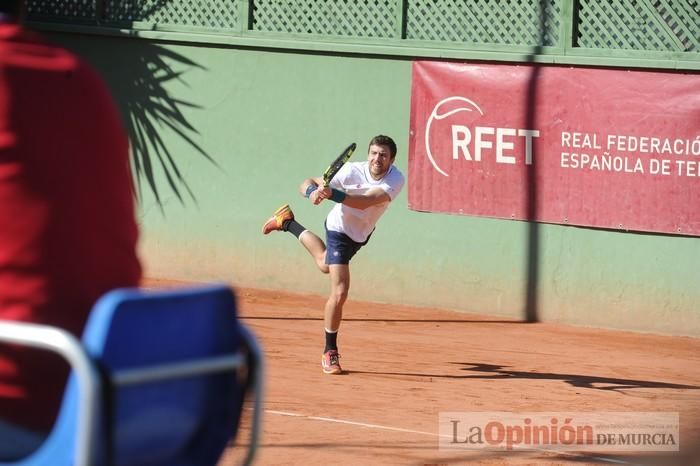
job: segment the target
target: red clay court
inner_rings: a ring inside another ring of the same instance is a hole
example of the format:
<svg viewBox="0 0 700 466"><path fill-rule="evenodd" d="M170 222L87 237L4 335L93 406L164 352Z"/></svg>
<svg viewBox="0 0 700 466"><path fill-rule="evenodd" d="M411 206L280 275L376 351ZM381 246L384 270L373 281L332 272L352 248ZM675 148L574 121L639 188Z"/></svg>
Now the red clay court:
<svg viewBox="0 0 700 466"><path fill-rule="evenodd" d="M321 311L325 297L237 288L241 318L255 333L263 346L267 368L265 408L262 438L255 465L386 465L531 464L693 464L699 458L692 450L700 444L700 343L698 339L575 327L546 323L531 324L442 310L347 301L339 342L344 375L330 376L321 372L322 328ZM554 452L545 450L510 452L481 450L452 452L438 449L438 413L445 411L570 412L627 411L680 413L680 453L649 456L634 454ZM245 423L236 442L222 457L221 466L237 464L240 449L235 446L248 443ZM155 282L161 286L180 286L176 283Z"/></svg>

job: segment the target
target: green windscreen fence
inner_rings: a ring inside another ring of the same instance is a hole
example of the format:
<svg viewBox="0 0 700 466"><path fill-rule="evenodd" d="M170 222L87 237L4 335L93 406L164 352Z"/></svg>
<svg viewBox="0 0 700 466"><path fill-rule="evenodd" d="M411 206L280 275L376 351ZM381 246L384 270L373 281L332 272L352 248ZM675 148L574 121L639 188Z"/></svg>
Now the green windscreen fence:
<svg viewBox="0 0 700 466"><path fill-rule="evenodd" d="M558 62L566 62L566 56L610 57L612 51L629 51L615 56L655 59L676 61L675 67L684 68L683 63L700 62L700 0L318 0L28 0L28 17L31 22L67 26L92 26L94 30L157 30L163 32L202 34L202 42L212 41L217 34L234 38L298 41L302 50L304 41L400 46L409 48L408 54L427 56L442 48L462 56L470 50L501 52L522 51L529 47L538 47L537 54L560 56ZM421 53L420 49L431 49L430 53ZM436 52L449 57L450 53Z"/></svg>
<svg viewBox="0 0 700 466"><path fill-rule="evenodd" d="M205 30L212 28L237 29L239 21L239 2L231 1L145 0L141 1L131 0L107 0L97 1L75 0L28 0L28 20L33 21L45 21L69 24L92 24L117 27L128 26L135 22L147 22L167 26L190 26L199 27Z"/></svg>
<svg viewBox="0 0 700 466"><path fill-rule="evenodd" d="M226 29L234 29L238 27L240 12L236 1L189 1L185 0L165 1L160 0L136 1L104 0L102 20L108 24L122 25L137 21L145 21L151 23L175 26L179 25L205 28Z"/></svg>
<svg viewBox="0 0 700 466"><path fill-rule="evenodd" d="M578 32L575 45L588 48L645 50L654 51L700 51L700 2L688 0L627 1L620 2L604 0L580 0L577 15Z"/></svg>
<svg viewBox="0 0 700 466"><path fill-rule="evenodd" d="M254 4L251 29L258 31L359 37L391 38L396 36L397 12L397 1L320 1L316 0L296 1L256 0Z"/></svg>
<svg viewBox="0 0 700 466"><path fill-rule="evenodd" d="M406 20L406 39L478 44L500 44L557 46L560 39L560 28L563 20L561 7L558 1L536 2L503 2L493 1L489 2L474 0L465 2L456 0L420 0L408 2Z"/></svg>

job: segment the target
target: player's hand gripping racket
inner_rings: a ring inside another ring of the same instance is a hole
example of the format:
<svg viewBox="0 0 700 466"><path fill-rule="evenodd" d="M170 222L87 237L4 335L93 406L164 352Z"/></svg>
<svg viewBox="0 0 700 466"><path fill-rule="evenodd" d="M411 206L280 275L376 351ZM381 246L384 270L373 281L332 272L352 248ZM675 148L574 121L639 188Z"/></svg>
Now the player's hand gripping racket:
<svg viewBox="0 0 700 466"><path fill-rule="evenodd" d="M352 143L332 162L324 172L322 177L324 183L324 187L328 187L330 183L333 178L347 161L350 159L356 148L356 144Z"/></svg>

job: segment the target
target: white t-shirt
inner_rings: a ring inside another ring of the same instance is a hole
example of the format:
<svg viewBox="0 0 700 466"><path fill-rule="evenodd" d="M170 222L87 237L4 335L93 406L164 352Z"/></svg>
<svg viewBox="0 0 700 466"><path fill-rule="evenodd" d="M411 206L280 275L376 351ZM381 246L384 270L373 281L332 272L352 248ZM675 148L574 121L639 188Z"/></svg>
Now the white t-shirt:
<svg viewBox="0 0 700 466"><path fill-rule="evenodd" d="M341 189L349 194L363 194L369 190L378 187L387 193L392 201L399 194L405 182L404 176L393 164L382 179L378 180L373 179L369 171L369 165L366 161L346 163L331 181L330 186L334 188ZM326 220L326 227L330 230L340 232L345 234L358 243L364 242L373 231L377 222L389 205L388 201L362 209L358 209L347 206L341 203L336 204L329 213Z"/></svg>

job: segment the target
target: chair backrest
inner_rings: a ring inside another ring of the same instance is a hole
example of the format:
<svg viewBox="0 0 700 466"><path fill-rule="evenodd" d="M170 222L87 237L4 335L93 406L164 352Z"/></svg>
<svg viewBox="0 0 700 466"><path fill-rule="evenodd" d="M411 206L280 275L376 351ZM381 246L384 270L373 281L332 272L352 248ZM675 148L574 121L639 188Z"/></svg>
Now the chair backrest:
<svg viewBox="0 0 700 466"><path fill-rule="evenodd" d="M103 391L102 436L105 443L99 447L99 456L106 455L114 466L139 464L171 466L202 465L215 465L227 443L235 436L241 412L245 388L241 378L231 371L197 375L196 370L192 375L176 378L169 376L152 378L148 375L171 371L187 365L193 366L240 354L244 343L236 312L236 301L231 289L223 285L157 292L132 289L115 290L102 297L96 304L85 328L83 343L89 355L110 382Z"/></svg>

